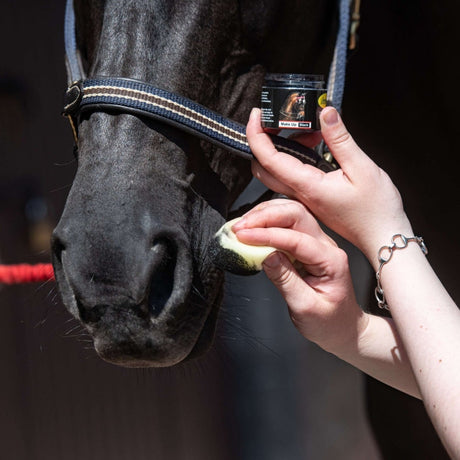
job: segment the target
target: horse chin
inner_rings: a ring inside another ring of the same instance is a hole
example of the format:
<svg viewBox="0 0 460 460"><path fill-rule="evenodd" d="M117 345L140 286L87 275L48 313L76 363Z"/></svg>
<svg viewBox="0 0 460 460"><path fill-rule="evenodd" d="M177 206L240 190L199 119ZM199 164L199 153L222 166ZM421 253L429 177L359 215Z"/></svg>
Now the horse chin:
<svg viewBox="0 0 460 460"><path fill-rule="evenodd" d="M169 336L155 329L147 327L136 328L133 322L128 323L125 321L121 326L116 327L108 322L107 327L99 327L98 332L90 331L94 341L94 347L100 358L111 364L129 368L154 368L171 367L199 357L207 352L213 341L216 324L216 315L209 315L206 320L202 330L194 333L189 331L186 338L181 331L175 336ZM125 327L128 334L116 334Z"/></svg>
<svg viewBox="0 0 460 460"><path fill-rule="evenodd" d="M88 313L88 317L82 317L82 311L62 268L62 264L55 264L55 276L59 284L63 303L72 315L82 323L92 337L95 350L101 359L115 365L131 368L151 368L170 367L200 356L208 350L213 342L220 302L218 297L206 306L192 294L177 310L169 312L165 317L153 315L147 304L108 306L100 305ZM93 321L93 315L98 317L97 321Z"/></svg>
<svg viewBox="0 0 460 460"><path fill-rule="evenodd" d="M173 320L169 325L165 323L157 324L154 319L144 315L140 315L132 309L119 309L109 308L97 324L85 324L93 339L95 350L102 359L109 363L125 367L135 368L160 367L170 367L198 356L204 353L212 343L216 323L214 315L208 315L204 320L203 326L199 328L199 321L190 319L194 327L190 327L190 322L185 319L181 321L179 325ZM186 331L180 324L187 324Z"/></svg>

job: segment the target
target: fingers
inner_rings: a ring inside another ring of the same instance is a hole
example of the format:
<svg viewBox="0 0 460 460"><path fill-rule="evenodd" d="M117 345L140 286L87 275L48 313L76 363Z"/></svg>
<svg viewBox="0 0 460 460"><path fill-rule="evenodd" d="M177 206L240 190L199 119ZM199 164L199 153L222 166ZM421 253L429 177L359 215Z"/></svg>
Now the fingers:
<svg viewBox="0 0 460 460"><path fill-rule="evenodd" d="M241 242L252 245L270 246L287 253L303 264L308 272L315 276L323 276L325 273L325 268L330 265L329 261L334 259L337 247L332 245L328 242L311 235L291 229L269 227L271 228L261 228L243 229L236 232L236 236Z"/></svg>
<svg viewBox="0 0 460 460"><path fill-rule="evenodd" d="M323 232L312 214L299 202L286 199L277 199L264 202L258 205L243 216L232 228L235 233L246 228L266 228L270 227L289 228L307 233L320 236Z"/></svg>
<svg viewBox="0 0 460 460"><path fill-rule="evenodd" d="M307 210L299 203L286 199L277 199L260 203L244 215L232 228L234 232L244 228L261 227L283 227L287 228L291 227L301 218L301 214Z"/></svg>
<svg viewBox="0 0 460 460"><path fill-rule="evenodd" d="M253 163L253 174L266 185L272 189L290 196L294 196L294 190L299 189L307 181L319 178L326 173L312 166L303 164L301 161L289 155L277 151L267 134L263 130L260 123L260 109L253 109L250 116L246 131L249 144L251 150L259 163Z"/></svg>
<svg viewBox="0 0 460 460"><path fill-rule="evenodd" d="M260 119L261 109L253 108L250 114L249 120L246 129L247 136L249 145L254 154L258 153L262 151L266 156L275 158L281 154L277 151L270 138L262 129ZM294 161L299 162L299 160L293 159Z"/></svg>
<svg viewBox="0 0 460 460"><path fill-rule="evenodd" d="M368 168L369 163L373 163L367 155L357 145L345 126L339 114L335 108L331 107L327 107L322 110L320 117L322 135L332 154L344 172L350 177L357 176L362 168Z"/></svg>
<svg viewBox="0 0 460 460"><path fill-rule="evenodd" d="M252 160L252 172L253 176L261 182L268 188L273 191L290 197L295 197L296 195L295 190L283 182L279 180L273 175L264 169L257 160Z"/></svg>
<svg viewBox="0 0 460 460"><path fill-rule="evenodd" d="M313 289L302 279L289 260L285 255L278 252L274 252L268 257L263 264L265 273L279 291L286 301L287 305L294 306L301 305L305 306L315 295Z"/></svg>
<svg viewBox="0 0 460 460"><path fill-rule="evenodd" d="M297 142L305 146L305 147L312 148L312 149L320 143L322 139L322 136L320 131L313 131L315 132L310 132L304 133L300 132L290 136L289 135L289 139L295 140Z"/></svg>

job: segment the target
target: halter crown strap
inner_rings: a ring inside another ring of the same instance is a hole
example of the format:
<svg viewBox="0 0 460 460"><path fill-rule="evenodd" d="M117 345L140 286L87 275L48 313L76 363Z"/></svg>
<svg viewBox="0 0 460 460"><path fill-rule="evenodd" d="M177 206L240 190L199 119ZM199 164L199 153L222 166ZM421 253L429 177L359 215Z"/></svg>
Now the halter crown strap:
<svg viewBox="0 0 460 460"><path fill-rule="evenodd" d="M76 40L75 25L75 15L73 5L73 0L67 0L66 3L64 23L64 39L65 45L66 67L69 86L76 81L82 80L83 76Z"/></svg>
<svg viewBox="0 0 460 460"><path fill-rule="evenodd" d="M329 103L339 111L341 110L343 96L345 83L345 78L347 58L350 27L350 6L353 0L339 0L339 26L333 57L331 64L329 73L327 95Z"/></svg>

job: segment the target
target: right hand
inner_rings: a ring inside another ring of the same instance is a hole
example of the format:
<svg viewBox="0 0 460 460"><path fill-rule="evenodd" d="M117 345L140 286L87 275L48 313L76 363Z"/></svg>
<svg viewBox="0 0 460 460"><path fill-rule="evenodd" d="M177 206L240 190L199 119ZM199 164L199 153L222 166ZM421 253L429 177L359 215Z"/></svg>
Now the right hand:
<svg viewBox="0 0 460 460"><path fill-rule="evenodd" d="M341 169L326 173L310 165L303 164L298 160L286 154L277 151L260 125L260 112L257 108L252 112L247 127L247 136L251 149L258 161L253 161L253 175L271 189L300 201L310 209L313 214L330 228L348 240L364 252L375 267L377 263L377 252L381 246L390 242L392 236L397 233L412 235L412 229L403 209L402 201L398 191L387 174L374 163L357 145L343 123L337 111L331 107L326 107L322 112L320 118L323 138ZM309 135L296 138L298 142L311 146Z"/></svg>
<svg viewBox="0 0 460 460"><path fill-rule="evenodd" d="M291 255L296 260L294 264L281 252L276 252L268 257L263 264L265 272L286 300L293 323L303 336L330 352L340 355L351 349L356 349L360 337L367 326L369 318L359 307L356 301L346 255L329 236L324 233L314 218L301 203L284 199L263 202L247 213L232 227L238 239L246 244L271 246Z"/></svg>

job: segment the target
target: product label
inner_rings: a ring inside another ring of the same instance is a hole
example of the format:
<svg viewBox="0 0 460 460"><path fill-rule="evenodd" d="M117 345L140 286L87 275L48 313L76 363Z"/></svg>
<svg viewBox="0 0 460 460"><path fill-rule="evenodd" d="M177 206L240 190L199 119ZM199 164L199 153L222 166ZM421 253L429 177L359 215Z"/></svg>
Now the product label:
<svg viewBox="0 0 460 460"><path fill-rule="evenodd" d="M322 107L323 99L325 100L324 89L291 88L269 87L264 86L261 93L262 126L267 128L284 129L294 129L315 130L319 130L319 113Z"/></svg>
<svg viewBox="0 0 460 460"><path fill-rule="evenodd" d="M306 122L286 121L280 120L278 123L279 128L304 128L311 129L311 122Z"/></svg>

